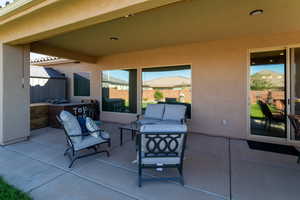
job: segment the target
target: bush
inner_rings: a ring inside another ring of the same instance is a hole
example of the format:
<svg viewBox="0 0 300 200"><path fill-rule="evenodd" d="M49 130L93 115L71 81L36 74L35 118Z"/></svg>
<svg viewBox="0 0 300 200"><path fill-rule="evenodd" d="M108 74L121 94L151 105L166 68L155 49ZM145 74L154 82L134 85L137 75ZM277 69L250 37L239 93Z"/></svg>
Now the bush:
<svg viewBox="0 0 300 200"><path fill-rule="evenodd" d="M154 95L154 99L157 101L159 101L164 98L163 93L157 90L158 91L155 91Z"/></svg>
<svg viewBox="0 0 300 200"><path fill-rule="evenodd" d="M0 200L32 200L27 194L19 190L8 184L0 177Z"/></svg>

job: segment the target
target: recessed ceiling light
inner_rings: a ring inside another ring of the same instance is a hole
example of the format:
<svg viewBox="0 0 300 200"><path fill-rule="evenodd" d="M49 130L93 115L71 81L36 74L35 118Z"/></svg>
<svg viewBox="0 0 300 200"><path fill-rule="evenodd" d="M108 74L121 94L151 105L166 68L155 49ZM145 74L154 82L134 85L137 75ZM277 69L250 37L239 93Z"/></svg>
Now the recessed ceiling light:
<svg viewBox="0 0 300 200"><path fill-rule="evenodd" d="M116 41L120 39L117 37L110 37L109 39L113 41Z"/></svg>
<svg viewBox="0 0 300 200"><path fill-rule="evenodd" d="M263 14L264 10L262 9L254 9L256 10L252 10L249 14L251 16L259 15Z"/></svg>
<svg viewBox="0 0 300 200"><path fill-rule="evenodd" d="M124 16L126 18L134 16L134 14L128 14Z"/></svg>

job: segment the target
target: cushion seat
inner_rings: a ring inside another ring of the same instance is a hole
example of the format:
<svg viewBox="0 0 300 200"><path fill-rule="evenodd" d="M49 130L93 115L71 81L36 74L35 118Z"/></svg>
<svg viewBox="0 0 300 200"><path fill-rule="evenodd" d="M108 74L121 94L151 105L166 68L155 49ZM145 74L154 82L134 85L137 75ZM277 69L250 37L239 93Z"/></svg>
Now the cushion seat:
<svg viewBox="0 0 300 200"><path fill-rule="evenodd" d="M173 120L162 120L157 122L154 124L163 125L179 125L183 123L181 121Z"/></svg>
<svg viewBox="0 0 300 200"><path fill-rule="evenodd" d="M100 137L95 137L91 135L89 136L87 136L83 137L82 141L79 143L75 143L74 146L75 151L81 150L86 148L89 147L99 144L100 144L107 141L108 140L105 140ZM105 133L104 131L103 133ZM108 134L107 132L106 134Z"/></svg>
<svg viewBox="0 0 300 200"><path fill-rule="evenodd" d="M148 124L155 124L160 122L162 120L151 118L146 118L138 120L139 123L143 125Z"/></svg>
<svg viewBox="0 0 300 200"><path fill-rule="evenodd" d="M141 164L148 165L158 165L156 166L163 165L172 165L179 164L180 162L180 157L159 157L153 158L149 157L147 158L142 158L141 162L143 163Z"/></svg>

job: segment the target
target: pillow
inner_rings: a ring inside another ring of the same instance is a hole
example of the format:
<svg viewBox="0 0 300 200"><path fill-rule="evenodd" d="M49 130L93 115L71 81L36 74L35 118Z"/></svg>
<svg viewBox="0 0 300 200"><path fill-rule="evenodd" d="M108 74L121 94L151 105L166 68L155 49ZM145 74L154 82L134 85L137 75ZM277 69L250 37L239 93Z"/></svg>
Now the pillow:
<svg viewBox="0 0 300 200"><path fill-rule="evenodd" d="M146 109L144 117L147 118L157 119L161 120L163 116L165 105L163 104L149 104Z"/></svg>
<svg viewBox="0 0 300 200"><path fill-rule="evenodd" d="M84 133L88 132L88 129L86 127L86 121L85 117L80 116L78 117L77 117L79 124L81 128L82 133Z"/></svg>
<svg viewBox="0 0 300 200"><path fill-rule="evenodd" d="M88 131L93 132L94 132L95 133L91 133L92 136L98 138L99 138L100 132L100 131L98 131L96 130L99 130L100 129L96 122L89 117L86 117L86 127ZM110 135L106 132L101 131L101 133L101 136L106 139L109 139L110 137ZM97 131L97 132L95 132L93 131Z"/></svg>
<svg viewBox="0 0 300 200"><path fill-rule="evenodd" d="M184 105L176 105L166 104L165 107L164 115L163 116L163 120L171 120L180 121L185 118L186 108L186 106Z"/></svg>
<svg viewBox="0 0 300 200"><path fill-rule="evenodd" d="M62 111L60 114L60 119L62 120L63 124L64 127L66 131L69 136L76 135L81 135L82 133L80 125L76 117L69 112L65 111ZM82 141L82 137L78 136L76 137L71 137L72 142L76 143L80 143Z"/></svg>

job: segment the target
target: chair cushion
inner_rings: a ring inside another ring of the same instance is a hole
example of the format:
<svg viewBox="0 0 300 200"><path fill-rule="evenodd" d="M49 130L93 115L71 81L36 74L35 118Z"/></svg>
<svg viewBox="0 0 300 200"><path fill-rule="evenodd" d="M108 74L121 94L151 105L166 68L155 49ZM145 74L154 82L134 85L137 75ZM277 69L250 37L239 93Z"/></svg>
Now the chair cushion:
<svg viewBox="0 0 300 200"><path fill-rule="evenodd" d="M187 126L184 124L152 124L150 125L142 125L140 131L140 132L149 133L176 133L187 132Z"/></svg>
<svg viewBox="0 0 300 200"><path fill-rule="evenodd" d="M65 111L62 111L60 114L60 119L62 120L64 127L66 131L69 136L76 135L81 135L82 133L80 125L76 117L69 112ZM75 143L80 143L82 139L82 137L78 136L80 137L71 137L72 142Z"/></svg>
<svg viewBox="0 0 300 200"><path fill-rule="evenodd" d="M100 129L96 122L89 117L86 117L86 127L89 132L93 132L95 133L91 133L92 136L97 138L101 136L98 136L100 135L100 131L98 131L96 130L99 130ZM110 137L109 133L102 131L101 130L101 135L103 138L107 139L111 138ZM96 132L93 131L97 131L97 132Z"/></svg>
<svg viewBox="0 0 300 200"><path fill-rule="evenodd" d="M185 117L186 110L186 106L184 105L176 105L166 104L165 106L165 110L163 116L163 120L171 120L180 121L184 119Z"/></svg>
<svg viewBox="0 0 300 200"><path fill-rule="evenodd" d="M144 118L156 119L160 120L164 117L163 116L165 105L163 104L149 104L146 109L144 116Z"/></svg>
<svg viewBox="0 0 300 200"><path fill-rule="evenodd" d="M162 120L158 121L154 124L161 125L180 125L183 123L181 121L171 120Z"/></svg>
<svg viewBox="0 0 300 200"><path fill-rule="evenodd" d="M150 118L145 118L143 119L138 120L139 123L143 125L148 124L155 124L161 121L162 120Z"/></svg>
<svg viewBox="0 0 300 200"><path fill-rule="evenodd" d="M104 142L105 142L107 141L99 137L98 138L91 135L83 137L82 141L79 143L74 144L74 147L75 151L85 149L92 146L103 143Z"/></svg>
<svg viewBox="0 0 300 200"><path fill-rule="evenodd" d="M149 157L147 158L142 158L142 164L149 165L155 165L159 166L164 165L180 164L180 157L155 157L157 158L153 157L154 158Z"/></svg>

